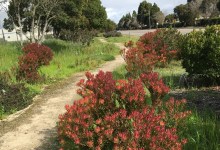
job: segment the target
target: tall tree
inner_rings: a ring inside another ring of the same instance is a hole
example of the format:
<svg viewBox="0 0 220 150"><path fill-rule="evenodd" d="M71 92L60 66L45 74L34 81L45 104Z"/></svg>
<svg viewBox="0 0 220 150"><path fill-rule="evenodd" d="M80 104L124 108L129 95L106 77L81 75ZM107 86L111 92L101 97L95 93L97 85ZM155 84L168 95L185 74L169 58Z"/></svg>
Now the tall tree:
<svg viewBox="0 0 220 150"><path fill-rule="evenodd" d="M162 11L159 11L155 13L153 17L156 23L161 24L163 24L165 19L165 17Z"/></svg>
<svg viewBox="0 0 220 150"><path fill-rule="evenodd" d="M131 21L130 25L132 29L136 29L140 28L140 26L137 20L137 12L134 10L132 14L132 23Z"/></svg>
<svg viewBox="0 0 220 150"><path fill-rule="evenodd" d="M163 18L164 18L164 14L160 11L160 9L156 3L154 3L151 9L151 13L150 11L151 17L151 22L153 25L157 25L155 24L159 21L160 23L162 18ZM162 23L164 20L165 19L163 19ZM159 18L160 16L160 20Z"/></svg>
<svg viewBox="0 0 220 150"><path fill-rule="evenodd" d="M89 21L89 25L88 28L99 29L104 29L106 24L107 18L107 14L104 7L102 5L100 0L94 0L87 2L87 6L88 7L84 8L83 13L88 20Z"/></svg>
<svg viewBox="0 0 220 150"><path fill-rule="evenodd" d="M199 17L201 13L200 8L200 7L202 4L203 0L193 0L190 2L188 2L189 10L192 14L193 16L198 17Z"/></svg>
<svg viewBox="0 0 220 150"><path fill-rule="evenodd" d="M106 33L107 32L115 30L117 26L115 22L109 19L108 18L106 24L105 29Z"/></svg>
<svg viewBox="0 0 220 150"><path fill-rule="evenodd" d="M63 29L73 31L80 29L96 29L98 30L103 29L104 31L107 20L107 14L104 7L101 5L101 1L99 0L94 0L90 1L86 0L66 0L62 2L59 10L60 14L53 22L54 31L57 37L60 33Z"/></svg>
<svg viewBox="0 0 220 150"><path fill-rule="evenodd" d="M151 9L151 14L153 15L160 11L160 9L156 3L154 3Z"/></svg>
<svg viewBox="0 0 220 150"><path fill-rule="evenodd" d="M155 14L160 11L160 9L156 3L155 2L152 6L152 3L150 3L145 0L141 2L138 8L138 13L137 18L138 22L142 25L147 25L148 27L152 27L151 26L156 24L156 20L154 18Z"/></svg>
<svg viewBox="0 0 220 150"><path fill-rule="evenodd" d="M18 32L20 37L21 44L23 44L23 35L26 35L26 37L31 41L29 42L36 42L41 43L44 39L44 38L46 31L50 25L53 18L54 19L58 13L59 12L56 12L57 8L59 5L60 1L58 0L10 0L9 3L8 9L7 11L8 17L9 18L4 20L4 27L7 29L16 29L16 32ZM31 36L27 36L26 33L29 32Z"/></svg>
<svg viewBox="0 0 220 150"><path fill-rule="evenodd" d="M145 1L141 2L138 8L138 14L137 18L138 22L142 25L146 25L150 26L150 21L149 19L151 14L150 13L152 6L152 4L147 2L148 1L144 0Z"/></svg>
<svg viewBox="0 0 220 150"><path fill-rule="evenodd" d="M173 23L174 22L176 18L175 14L168 14L165 18L165 22L169 23Z"/></svg>
<svg viewBox="0 0 220 150"><path fill-rule="evenodd" d="M137 18L137 12L134 10L133 9L132 18Z"/></svg>
<svg viewBox="0 0 220 150"><path fill-rule="evenodd" d="M200 5L200 10L202 14L205 18L214 17L218 16L219 14L219 12L217 8L217 4L219 0L203 0L201 6Z"/></svg>
<svg viewBox="0 0 220 150"><path fill-rule="evenodd" d="M181 22L185 24L183 25L194 25L194 23L196 16L194 16L194 14L190 11L189 6L188 4L183 5L183 4L180 5L175 7L174 10L174 11L177 15L180 21Z"/></svg>
<svg viewBox="0 0 220 150"><path fill-rule="evenodd" d="M121 19L119 21L117 28L119 29L123 29L124 28L125 20L125 16L123 15Z"/></svg>
<svg viewBox="0 0 220 150"><path fill-rule="evenodd" d="M136 11L133 11L132 15L129 13L122 17L119 22L118 25L118 29L136 29L140 28L140 26L137 20L137 15Z"/></svg>
<svg viewBox="0 0 220 150"><path fill-rule="evenodd" d="M217 4L217 7L220 12L220 0L219 1Z"/></svg>

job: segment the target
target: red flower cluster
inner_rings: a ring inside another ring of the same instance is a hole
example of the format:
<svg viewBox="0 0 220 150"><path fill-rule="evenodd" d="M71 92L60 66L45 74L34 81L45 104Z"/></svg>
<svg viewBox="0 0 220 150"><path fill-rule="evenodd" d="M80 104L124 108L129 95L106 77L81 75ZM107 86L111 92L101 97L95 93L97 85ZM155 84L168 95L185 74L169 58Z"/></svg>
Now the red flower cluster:
<svg viewBox="0 0 220 150"><path fill-rule="evenodd" d="M19 80L25 80L28 82L36 82L39 78L40 77L37 70L43 65L49 65L49 62L52 60L53 54L50 48L46 46L41 45L36 43L32 43L25 46L22 50L24 51L24 55L23 56L19 58L19 65L18 69L17 78Z"/></svg>
<svg viewBox="0 0 220 150"><path fill-rule="evenodd" d="M117 83L116 89L115 93L119 96L115 98L118 99L116 100L123 104L124 108L128 109L127 110L127 111L136 110L136 108L140 108L140 109L144 107L145 105L146 92L145 91L141 80L139 79L134 79L136 80L129 78L131 79L125 80L119 80Z"/></svg>
<svg viewBox="0 0 220 150"><path fill-rule="evenodd" d="M159 60L160 64L158 65L165 65L170 62L173 58L175 58L177 54L177 50L175 49L170 49L168 45L167 44L166 39L163 38L162 34L164 34L164 31L159 29L154 32L148 33L139 38L139 42L144 43L146 45L151 45L151 46L156 52L159 57Z"/></svg>
<svg viewBox="0 0 220 150"><path fill-rule="evenodd" d="M159 74L154 72L146 74L141 74L140 77L142 81L149 91L151 95L151 99L153 103L153 105L157 105L160 101L164 95L166 95L169 91L170 90L169 87L167 87L164 83L162 79L159 79Z"/></svg>
<svg viewBox="0 0 220 150"><path fill-rule="evenodd" d="M125 43L125 47L129 48L134 46L134 42L133 41L129 41Z"/></svg>
<svg viewBox="0 0 220 150"><path fill-rule="evenodd" d="M157 150L161 149L162 150L169 149L178 150L182 149L182 145L186 144L185 143L185 139L184 139L180 141L177 134L176 128L172 127L171 128L167 128L166 123L164 120L164 113L155 113L155 109L146 107L140 112L141 111L136 111L132 112L131 117L132 119L133 117L133 121L132 123L134 131L134 137L135 143L139 144L138 148L139 147L143 149L148 149Z"/></svg>
<svg viewBox="0 0 220 150"><path fill-rule="evenodd" d="M181 112L181 109L182 111L187 101L185 100L187 99L184 99L177 101L173 98L171 98L166 102L165 102L164 106L160 106L165 108L160 108L163 109L161 110L166 112L166 117L164 118L167 122L172 123L172 125L176 127L177 127L179 123L180 124L183 119L184 118L185 118L191 114L191 111L189 111Z"/></svg>
<svg viewBox="0 0 220 150"><path fill-rule="evenodd" d="M177 51L173 50L168 50L168 46L162 41L162 39L157 38L157 34L159 34L159 30L158 31L146 33L146 34L142 36L136 44L136 47L133 47L134 44L131 42L125 44L126 48L128 49L122 51L123 58L124 58L127 64L126 68L128 72L129 72L135 77L139 76L142 73L147 73L152 72L155 65L165 66L171 59L175 57Z"/></svg>
<svg viewBox="0 0 220 150"><path fill-rule="evenodd" d="M176 126L170 125L169 121L172 121L178 118L178 120L184 119L188 114L183 113L181 108L183 103L177 101L178 107L179 109L173 113L173 103L171 100L165 103L164 105L156 106L147 105L146 101L145 84L147 88L152 87L153 92L159 94L167 92L167 88L161 88L163 89L156 88L153 82L160 84L161 80L159 80L157 75L154 74L150 75L143 75L143 79L114 80L110 72L105 73L101 71L95 76L90 73L86 73L87 80L81 80L78 84L81 88L77 91L83 98L77 102L76 100L72 106L66 106L67 112L59 117L60 120L58 124L58 133L61 146L61 149L70 149L69 145L74 145L76 149L94 149L98 150L105 149L112 149L119 150L126 149L135 150L150 149L154 150L177 149L177 150L182 148L186 141L185 139L181 140L177 134ZM174 115L167 116L172 113ZM170 112L166 110L171 109Z"/></svg>

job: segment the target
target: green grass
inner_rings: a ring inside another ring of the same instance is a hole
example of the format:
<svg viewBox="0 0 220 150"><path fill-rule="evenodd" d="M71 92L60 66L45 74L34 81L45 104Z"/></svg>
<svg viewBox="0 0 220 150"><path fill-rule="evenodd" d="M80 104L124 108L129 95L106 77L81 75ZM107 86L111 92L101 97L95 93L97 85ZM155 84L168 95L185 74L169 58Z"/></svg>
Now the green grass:
<svg viewBox="0 0 220 150"><path fill-rule="evenodd" d="M125 68L125 65L123 65L117 68L112 72L113 76L113 78L117 80L120 79L126 79L127 71Z"/></svg>
<svg viewBox="0 0 220 150"><path fill-rule="evenodd" d="M155 70L154 71L159 73L166 85L168 85L172 90L180 88L179 85L179 78L180 78L182 74L186 73L184 68L181 67L181 62L179 61L172 61L167 67L163 68L155 68ZM125 65L118 67L117 69L113 71L113 75L115 79L125 79L126 77L127 72L125 68Z"/></svg>
<svg viewBox="0 0 220 150"><path fill-rule="evenodd" d="M40 93L45 85L49 85L57 81L68 77L74 74L74 73L88 70L93 69L97 67L106 61L110 61L115 59L114 56L119 54L120 49L112 43L104 43L100 42L98 38L95 38L93 42L92 42L90 46L85 46L79 43L68 42L60 40L52 39L48 39L43 43L53 50L54 56L53 60L51 61L50 65L41 67L39 70L40 73L44 78L43 82L32 84L24 83L26 88L27 87L29 91L28 95L35 95ZM1 77L9 79L13 84L19 84L19 81L16 81L16 76L15 72L12 68L18 66L18 57L22 55L22 50L14 43L4 43L4 45L1 45L0 52L0 72ZM0 119L4 117L9 114L4 114L4 107L0 105ZM3 72L7 73L1 74Z"/></svg>
<svg viewBox="0 0 220 150"><path fill-rule="evenodd" d="M113 44L101 43L96 37L93 43L89 46L84 46L78 43L66 42L66 41L51 39L44 42L44 44L48 46L52 49L54 53L54 57L52 61L49 66L45 66L40 68L39 72L49 80L47 81L52 81L62 79L68 77L74 73L78 72L92 69L98 66L106 61L110 61L116 59L113 57L119 53L119 48ZM7 43L1 46L0 53L0 72L10 71L12 67L17 66L18 58L22 53L21 49L17 47L15 43Z"/></svg>
<svg viewBox="0 0 220 150"><path fill-rule="evenodd" d="M179 80L182 74L186 73L185 69L181 67L181 62L179 61L172 61L167 67L163 68L155 68L155 70L154 71L159 73L161 77L162 77L165 84L169 86L172 90L179 88L180 88L179 85Z"/></svg>
<svg viewBox="0 0 220 150"><path fill-rule="evenodd" d="M188 143L185 145L184 149L187 150L219 150L220 148L220 122L216 115L210 110L204 110L203 112L199 112L199 113L195 110L194 110L191 117L186 121L187 128L183 130L181 134L188 139Z"/></svg>
<svg viewBox="0 0 220 150"><path fill-rule="evenodd" d="M40 69L40 72L46 76L47 78L58 79L67 77L73 74L73 73L92 69L98 66L106 61L115 60L114 56L118 54L119 54L119 48L114 45L115 44L102 43L97 39L99 38L95 38L93 43L89 47L83 46L81 44L62 41L60 40L48 40L43 44L47 45L52 48L55 54L53 60L49 66L45 66Z"/></svg>
<svg viewBox="0 0 220 150"><path fill-rule="evenodd" d="M183 150L220 150L220 121L216 114L211 110L203 110L205 109L200 110L195 107L191 107L188 109L192 110L192 114L186 122L186 128L181 129L179 133L180 137L184 137L188 139L188 143L184 146ZM155 71L159 72L160 75L163 79L167 85L171 86L171 90L177 90L175 89L181 90L178 84L179 82L179 78L185 71L181 66L181 62L175 61L174 61L166 68L156 68ZM113 72L113 77L116 79L126 79L126 76L127 72L125 68L125 66L120 66L114 71ZM196 100L194 99L200 100L201 96L202 95L197 92L191 92L191 90L183 90L188 93L186 93L187 97L187 101L192 102ZM216 92L214 96L213 94L212 96L213 92L206 91L205 94L206 98L209 94L210 97L217 97ZM170 96L168 95L167 99ZM204 90L202 93L204 94Z"/></svg>
<svg viewBox="0 0 220 150"><path fill-rule="evenodd" d="M133 41L134 42L138 41L139 37L137 36L130 36L124 35L120 37L112 37L106 38L107 41L113 43L124 43L129 41Z"/></svg>
<svg viewBox="0 0 220 150"><path fill-rule="evenodd" d="M15 43L0 43L1 44L0 51L0 72L2 71L6 71L11 69L11 67L16 66L17 66L18 56L22 54L21 50L17 47Z"/></svg>

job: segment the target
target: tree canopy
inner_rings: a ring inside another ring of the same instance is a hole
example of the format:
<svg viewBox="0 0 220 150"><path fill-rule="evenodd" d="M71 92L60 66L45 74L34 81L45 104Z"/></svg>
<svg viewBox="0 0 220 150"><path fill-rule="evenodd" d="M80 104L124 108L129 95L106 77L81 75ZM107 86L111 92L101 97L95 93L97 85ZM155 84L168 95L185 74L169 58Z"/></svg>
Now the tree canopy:
<svg viewBox="0 0 220 150"><path fill-rule="evenodd" d="M187 25L194 25L194 22L195 18L201 18L199 17L208 18L218 17L220 13L218 9L218 4L219 0L189 0L187 4L183 5L183 4L180 5L175 7L174 10L174 11L177 15L180 21L185 23Z"/></svg>
<svg viewBox="0 0 220 150"><path fill-rule="evenodd" d="M219 1L217 4L217 7L220 12L220 0Z"/></svg>
<svg viewBox="0 0 220 150"><path fill-rule="evenodd" d="M52 24L57 35L59 35L59 34L63 29L73 31L79 29L87 29L91 30L92 29L101 30L105 30L106 27L109 22L107 19L107 14L104 7L101 5L101 1L99 0L94 0L90 1L86 0L66 0L61 3L59 11L60 15L54 20Z"/></svg>
<svg viewBox="0 0 220 150"><path fill-rule="evenodd" d="M21 45L23 41L22 39L23 35L26 35L22 33L25 33L30 32L30 35L26 36L30 41L31 42L37 42L41 43L43 41L46 31L51 24L52 20L57 16L59 12L57 11L58 5L59 7L60 1L58 0L9 0L9 5L7 11L8 18L4 20L4 28L8 29L9 30L16 29L16 32L20 34Z"/></svg>
<svg viewBox="0 0 220 150"><path fill-rule="evenodd" d="M144 26L147 25L148 27L155 26L156 22L157 24L158 18L156 20L155 16L158 16L159 13L157 12L160 12L160 9L156 3L152 4L153 3L148 2L145 0L146 1L141 2L138 8L138 12L137 19L140 24ZM161 13L160 14L161 16Z"/></svg>
<svg viewBox="0 0 220 150"><path fill-rule="evenodd" d="M181 22L182 22L186 25L193 25L194 23L195 18L196 18L190 10L187 4L185 5L182 4L174 8L174 11L177 15L180 21Z"/></svg>
<svg viewBox="0 0 220 150"><path fill-rule="evenodd" d="M7 12L9 18L4 20L4 28L11 30L16 29L19 34L22 42L22 35L25 35L25 33L30 32L30 36L26 37L32 42L43 42L45 32L50 28L48 27L53 27L55 35L59 36L60 32L63 30L69 31L84 30L84 29L89 30L111 30L116 27L115 23L107 19L107 14L105 9L102 5L100 0L91 0L93 1L85 0L67 0L63 1L57 0L10 0Z"/></svg>
<svg viewBox="0 0 220 150"><path fill-rule="evenodd" d="M118 29L136 29L140 28L140 26L137 20L137 12L135 11L133 11L132 15L129 13L123 16L120 20L118 24Z"/></svg>

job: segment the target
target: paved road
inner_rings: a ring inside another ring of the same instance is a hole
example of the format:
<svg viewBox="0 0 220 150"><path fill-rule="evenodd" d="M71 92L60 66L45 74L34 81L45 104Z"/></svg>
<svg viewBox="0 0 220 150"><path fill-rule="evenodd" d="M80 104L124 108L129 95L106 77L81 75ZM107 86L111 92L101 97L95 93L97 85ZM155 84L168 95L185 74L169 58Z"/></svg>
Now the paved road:
<svg viewBox="0 0 220 150"><path fill-rule="evenodd" d="M152 32L156 30L154 29L149 29L151 30L147 29L149 30L127 30L119 31L124 35L130 35L141 36L146 33L148 32ZM185 34L190 32L194 30L192 29L199 30L205 30L202 28L180 28L182 29L177 29L183 34Z"/></svg>

